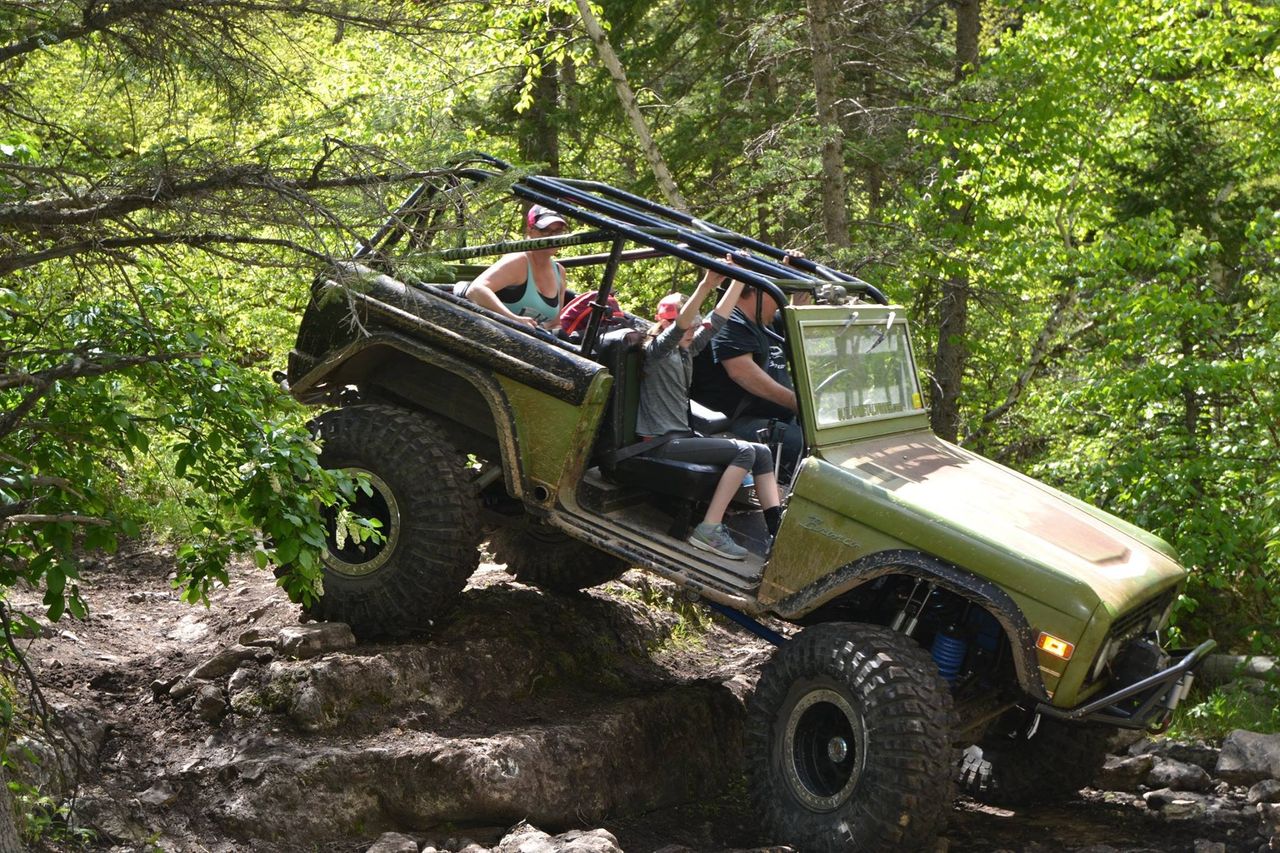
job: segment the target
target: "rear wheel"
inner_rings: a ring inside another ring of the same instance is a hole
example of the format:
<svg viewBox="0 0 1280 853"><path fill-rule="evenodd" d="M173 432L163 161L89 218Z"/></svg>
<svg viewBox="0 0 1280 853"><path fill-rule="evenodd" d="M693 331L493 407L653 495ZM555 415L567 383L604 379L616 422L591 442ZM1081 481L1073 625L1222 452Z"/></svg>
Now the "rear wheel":
<svg viewBox="0 0 1280 853"><path fill-rule="evenodd" d="M894 851L928 846L942 830L954 796L951 696L931 657L908 638L883 627L853 623L829 623L808 628L780 648L766 666L748 706L747 739L751 798L776 840L806 851Z"/></svg>
<svg viewBox="0 0 1280 853"><path fill-rule="evenodd" d="M529 519L523 519L494 531L489 541L497 561L506 564L508 572L519 581L557 592L571 592L601 584L619 577L627 568L626 562L590 546L547 524Z"/></svg>
<svg viewBox="0 0 1280 853"><path fill-rule="evenodd" d="M322 556L324 593L307 611L316 619L347 622L359 638L425 631L455 604L468 578L478 565L478 502L461 459L438 425L424 415L385 405L359 405L326 413L317 419L317 431L322 442L321 466L347 470L367 478L372 494L359 493L350 513L379 520L384 541L359 543L339 533L336 510L328 512L328 547Z"/></svg>
<svg viewBox="0 0 1280 853"><path fill-rule="evenodd" d="M1029 739L1021 735L1022 726L1011 732L998 728L987 734L980 743L966 750L960 764L960 791L982 802L1000 806L1017 806L1059 801L1072 797L1096 778L1106 759L1111 729L1097 726L1071 725L1042 717L1033 736Z"/></svg>

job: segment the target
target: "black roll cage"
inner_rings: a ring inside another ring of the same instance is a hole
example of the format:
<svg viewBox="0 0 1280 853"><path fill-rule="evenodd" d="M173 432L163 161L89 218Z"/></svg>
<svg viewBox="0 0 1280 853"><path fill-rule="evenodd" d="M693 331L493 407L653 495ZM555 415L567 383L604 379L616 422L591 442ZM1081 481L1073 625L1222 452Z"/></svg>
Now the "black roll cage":
<svg viewBox="0 0 1280 853"><path fill-rule="evenodd" d="M784 290L813 290L824 284L839 284L847 290L883 305L889 301L878 288L852 275L802 257L788 257L786 250L600 182L532 174L517 178L511 185L512 194L527 201L543 205L596 230L537 240L514 241L440 252L441 258L452 259L521 250L530 246L560 246L611 241L609 253L564 259L565 266L605 263L605 268L581 346L581 352L592 352L620 262L668 255L726 275L765 292L780 306L788 303ZM434 210L430 202L439 191L457 192L466 180L477 184L502 178L514 168L503 160L478 152L467 152L451 160L447 167L427 178L368 241L362 241L353 258L375 266L401 238L422 226ZM629 240L646 248L623 251L623 245ZM733 256L733 266L724 262L725 255Z"/></svg>

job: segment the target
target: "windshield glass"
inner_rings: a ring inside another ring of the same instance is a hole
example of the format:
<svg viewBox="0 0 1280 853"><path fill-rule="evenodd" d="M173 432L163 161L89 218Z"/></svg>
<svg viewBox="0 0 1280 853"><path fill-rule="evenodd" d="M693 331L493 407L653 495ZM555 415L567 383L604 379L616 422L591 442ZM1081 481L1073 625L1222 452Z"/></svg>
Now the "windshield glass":
<svg viewBox="0 0 1280 853"><path fill-rule="evenodd" d="M806 325L804 333L805 351L818 428L873 418L891 416L921 409L921 399L905 324L859 323L842 323Z"/></svg>

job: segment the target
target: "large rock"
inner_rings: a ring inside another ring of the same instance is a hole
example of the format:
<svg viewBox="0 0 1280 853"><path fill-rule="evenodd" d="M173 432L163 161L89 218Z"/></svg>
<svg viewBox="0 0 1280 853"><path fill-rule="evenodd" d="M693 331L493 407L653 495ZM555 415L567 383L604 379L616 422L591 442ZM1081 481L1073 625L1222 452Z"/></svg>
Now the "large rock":
<svg viewBox="0 0 1280 853"><path fill-rule="evenodd" d="M1148 776L1154 768L1157 759L1152 754L1122 757L1113 755L1107 755L1102 769L1094 783L1096 788L1112 791L1137 792L1146 782Z"/></svg>
<svg viewBox="0 0 1280 853"><path fill-rule="evenodd" d="M616 838L606 830L600 829L586 831L576 830L553 837L529 824L521 822L494 849L494 853L622 853Z"/></svg>
<svg viewBox="0 0 1280 853"><path fill-rule="evenodd" d="M1244 730L1234 730L1224 740L1215 771L1216 776L1237 785L1250 785L1268 778L1280 779L1280 735L1255 733Z"/></svg>
<svg viewBox="0 0 1280 853"><path fill-rule="evenodd" d="M1202 816L1207 811L1207 803L1204 797L1194 792L1180 791L1163 788L1143 794L1143 798L1149 808L1156 812L1162 817L1169 820L1188 820Z"/></svg>
<svg viewBox="0 0 1280 853"><path fill-rule="evenodd" d="M367 849L364 853L419 853L419 846L414 838L399 833L388 832L380 836L376 842Z"/></svg>
<svg viewBox="0 0 1280 853"><path fill-rule="evenodd" d="M57 750L41 740L26 736L17 736L6 746L4 758L11 775L25 784L42 792L61 791L59 772L60 756Z"/></svg>
<svg viewBox="0 0 1280 853"><path fill-rule="evenodd" d="M1160 738L1155 740L1146 741L1133 747L1132 754L1151 754L1163 759L1170 759L1183 763L1196 765L1212 775L1220 753L1219 749L1201 740L1190 742Z"/></svg>
<svg viewBox="0 0 1280 853"><path fill-rule="evenodd" d="M1207 772L1199 766L1170 759L1158 759L1146 780L1147 785L1158 788L1169 788L1182 791L1208 792L1212 786L1212 780Z"/></svg>
<svg viewBox="0 0 1280 853"><path fill-rule="evenodd" d="M79 791L71 818L73 828L90 830L100 839L111 839L121 841L130 841L152 848L155 832L142 815L140 808L142 802L95 786L89 786Z"/></svg>
<svg viewBox="0 0 1280 853"><path fill-rule="evenodd" d="M1252 804L1263 803L1280 803L1280 780L1274 779L1264 779L1251 787L1247 794L1247 801Z"/></svg>
<svg viewBox="0 0 1280 853"><path fill-rule="evenodd" d="M603 832L562 833L595 818L622 819L670 806L706 802L741 776L743 705L718 671L683 657L670 667L655 657L681 620L675 613L597 594L557 596L514 585L494 584L467 589L455 617L425 638L344 648L305 641L317 633L280 631L296 613L272 616L249 633L246 619L215 621L199 642L173 639L130 665L138 671L132 694L141 704L93 694L128 716L108 750L92 749L105 772L86 800L85 814L104 841L133 846L158 837L166 850L226 853L244 849L275 853L320 849L364 850L383 832L406 832L410 839L382 838L387 844L479 853L495 848L510 825L527 817L541 828L510 844L585 853L614 853L618 844ZM764 644L741 638L723 656L729 668ZM471 838L417 838L417 833L465 825ZM286 658L285 643L294 654L322 646L327 652L305 659ZM191 725L202 712L215 726ZM685 681L695 671L707 680ZM475 826L493 829L481 838Z"/></svg>
<svg viewBox="0 0 1280 853"><path fill-rule="evenodd" d="M221 687L210 682L202 685L197 689L193 703L193 710L201 719L211 723L219 721L225 712L227 704Z"/></svg>
<svg viewBox="0 0 1280 853"><path fill-rule="evenodd" d="M356 645L356 639L350 627L344 623L336 622L323 622L307 625L286 627L279 632L277 646L283 655L297 659L305 659L336 651L348 649Z"/></svg>
<svg viewBox="0 0 1280 853"><path fill-rule="evenodd" d="M1257 812L1261 820L1261 825L1258 833L1271 841L1273 845L1272 849L1276 849L1274 843L1280 839L1280 804L1259 803L1256 807Z"/></svg>
<svg viewBox="0 0 1280 853"><path fill-rule="evenodd" d="M304 731L371 731L388 718L411 716L421 725L446 723L462 711L529 701L567 684L591 692L624 695L650 689L664 678L648 658L648 648L663 637L666 629L641 618L644 612L590 599L573 601L526 592L507 591L503 598L491 593L476 596L478 607L427 644L366 645L347 653L332 653L322 659L275 661L268 666L258 688L232 690L233 707L252 713L257 707L285 714Z"/></svg>
<svg viewBox="0 0 1280 853"><path fill-rule="evenodd" d="M234 645L221 650L215 655L191 670L187 675L187 679L202 680L209 680L228 675L238 668L242 662L254 658L262 649L241 645Z"/></svg>
<svg viewBox="0 0 1280 853"><path fill-rule="evenodd" d="M101 715L88 713L62 702L51 706L55 714L48 729L36 735L16 735L7 745L4 754L10 778L30 786L44 795L57 796L64 795L93 773L97 765L99 751L108 733L108 727ZM53 736L51 741L45 739L50 729Z"/></svg>
<svg viewBox="0 0 1280 853"><path fill-rule="evenodd" d="M360 654L336 654L315 662L276 661L268 667L261 691L266 706L286 714L305 731L331 730L369 712L378 713L411 705L439 720L447 719L468 705L506 700L531 694L539 682L563 676L562 667L576 665L573 656L545 657L546 644L534 644L515 638L477 638L471 643L397 646Z"/></svg>
<svg viewBox="0 0 1280 853"><path fill-rule="evenodd" d="M81 779L97 767L99 752L111 729L111 723L95 710L77 709L65 703L58 703L53 706L57 714L57 728L67 740L59 750L63 763L63 774L74 779Z"/></svg>
<svg viewBox="0 0 1280 853"><path fill-rule="evenodd" d="M453 737L401 729L354 742L345 737L298 744L246 742L215 743L199 752L181 775L184 784L202 790L193 798L222 824L248 837L302 845L375 831L467 821L514 822L526 817L548 827L567 826L607 814L640 812L712 796L739 772L743 706L721 685L689 685L611 704L586 716L552 724L520 727L483 736Z"/></svg>

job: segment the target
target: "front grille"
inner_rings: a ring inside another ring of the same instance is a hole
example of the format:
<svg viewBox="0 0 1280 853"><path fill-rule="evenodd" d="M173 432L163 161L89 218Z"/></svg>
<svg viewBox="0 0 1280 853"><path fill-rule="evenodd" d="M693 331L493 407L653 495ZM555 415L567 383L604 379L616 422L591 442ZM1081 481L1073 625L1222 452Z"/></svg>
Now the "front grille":
<svg viewBox="0 0 1280 853"><path fill-rule="evenodd" d="M1108 636L1113 639L1117 639L1122 642L1143 632L1151 617L1160 615L1168 605L1174 596L1174 591L1170 590L1116 619Z"/></svg>
<svg viewBox="0 0 1280 853"><path fill-rule="evenodd" d="M1115 655L1122 649L1126 642L1146 632L1147 627L1153 617L1159 617L1168 606L1177 592L1171 589L1116 618L1098 654L1102 654L1109 649L1113 660ZM1086 684L1092 684L1107 677L1110 673L1111 662L1099 669L1095 666L1096 658L1086 678Z"/></svg>

